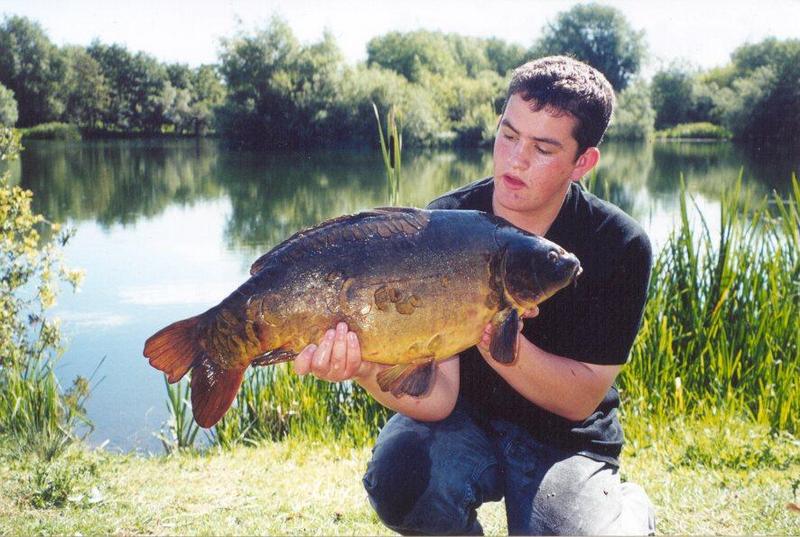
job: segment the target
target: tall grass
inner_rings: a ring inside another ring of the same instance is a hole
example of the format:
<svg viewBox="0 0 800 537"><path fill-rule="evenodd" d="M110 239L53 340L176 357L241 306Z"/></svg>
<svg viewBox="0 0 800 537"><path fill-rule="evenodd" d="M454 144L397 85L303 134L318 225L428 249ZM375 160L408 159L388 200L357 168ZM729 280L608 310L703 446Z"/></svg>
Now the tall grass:
<svg viewBox="0 0 800 537"><path fill-rule="evenodd" d="M72 232L48 221L31 210L32 193L16 186L10 186L7 173L0 175L0 434L7 436L20 450L37 452L43 458L49 460L58 455L75 436L76 427L82 423L88 424L83 411L83 403L89 391L89 380L78 378L70 390L63 391L53 371L61 349L61 338L58 323L48 318L48 310L55 303L60 281L77 286L82 274L67 269L62 262L62 248L70 239ZM0 125L0 161L15 159L20 149L18 133ZM47 231L51 238L43 238L42 229Z"/></svg>
<svg viewBox="0 0 800 537"><path fill-rule="evenodd" d="M197 435L200 429L199 425L194 421L191 410L190 395L190 382L185 379L175 384L169 384L165 375L164 380L167 393L167 407L169 418L162 428L160 432L155 434L168 454L176 451L193 447Z"/></svg>
<svg viewBox="0 0 800 537"><path fill-rule="evenodd" d="M687 193L681 192L680 222L656 260L642 327L628 366L623 371L619 383L626 401L626 413L657 423L667 423L678 416L698 416L717 413L737 415L772 428L797 434L800 421L800 230L800 185L794 176L792 195L785 201L776 196L771 202L749 207L743 202L738 186L722 196L718 235L713 235L698 212L690 210ZM700 218L700 234L693 222L692 214Z"/></svg>
<svg viewBox="0 0 800 537"><path fill-rule="evenodd" d="M255 443L266 440L278 440L290 435L317 440L333 437L359 446L369 441L388 417L389 411L377 403L359 386L351 382L329 383L317 379L309 375L301 377L293 373L288 364L261 368L250 368L234 405L217 425L211 438L213 444L229 447L238 443Z"/></svg>
<svg viewBox="0 0 800 537"><path fill-rule="evenodd" d="M395 109L392 107L387 115L387 121L386 138L384 135L377 106L373 102L373 108L377 124L382 156L384 163L386 173L387 185L387 197L390 205L397 206L400 201L401 167L402 136L397 124Z"/></svg>

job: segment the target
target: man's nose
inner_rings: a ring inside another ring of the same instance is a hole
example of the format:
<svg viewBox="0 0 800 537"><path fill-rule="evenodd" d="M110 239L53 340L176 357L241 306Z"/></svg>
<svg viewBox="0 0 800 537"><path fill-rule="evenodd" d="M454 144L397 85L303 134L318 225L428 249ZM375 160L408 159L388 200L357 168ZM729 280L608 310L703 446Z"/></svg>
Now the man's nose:
<svg viewBox="0 0 800 537"><path fill-rule="evenodd" d="M510 156L510 163L513 168L522 169L527 169L529 164L529 160L526 148L524 142L519 142L513 146Z"/></svg>

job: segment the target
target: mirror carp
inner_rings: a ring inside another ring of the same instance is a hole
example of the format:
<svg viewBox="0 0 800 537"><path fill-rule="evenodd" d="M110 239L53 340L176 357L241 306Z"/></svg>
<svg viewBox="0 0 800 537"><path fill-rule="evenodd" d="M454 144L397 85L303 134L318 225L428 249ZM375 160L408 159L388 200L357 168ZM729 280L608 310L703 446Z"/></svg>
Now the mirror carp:
<svg viewBox="0 0 800 537"><path fill-rule="evenodd" d="M519 316L577 279L581 269L577 258L552 242L519 229L499 217L478 211L456 210L424 210L392 206L331 219L315 227L298 232L256 260L250 271L251 277L217 305L200 315L173 323L147 339L143 354L152 366L166 373L169 383L175 383L191 369L191 399L195 420L203 427L212 427L231 406L249 365L269 365L292 360L307 345L318 342L327 330L343 320L358 335L363 360L392 365L378 374L379 387L396 395L424 396L432 382L437 363L478 343L488 322L496 326L490 349L493 359L510 364L516 357Z"/></svg>

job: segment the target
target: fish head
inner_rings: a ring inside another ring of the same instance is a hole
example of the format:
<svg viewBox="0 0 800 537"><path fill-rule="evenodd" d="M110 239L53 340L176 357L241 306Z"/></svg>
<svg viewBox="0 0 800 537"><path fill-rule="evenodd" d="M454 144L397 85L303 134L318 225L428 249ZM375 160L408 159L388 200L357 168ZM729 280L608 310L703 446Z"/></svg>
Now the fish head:
<svg viewBox="0 0 800 537"><path fill-rule="evenodd" d="M551 241L535 235L524 233L519 233L512 237L506 245L503 261L503 283L506 294L515 304L527 309L542 302L566 286L575 282L582 270L578 258Z"/></svg>

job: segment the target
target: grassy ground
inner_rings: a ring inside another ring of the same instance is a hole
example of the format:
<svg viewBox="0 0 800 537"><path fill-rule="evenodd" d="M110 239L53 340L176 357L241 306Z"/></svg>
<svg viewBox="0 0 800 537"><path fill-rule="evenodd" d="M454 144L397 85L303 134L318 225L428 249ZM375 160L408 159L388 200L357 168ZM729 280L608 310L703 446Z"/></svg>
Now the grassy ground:
<svg viewBox="0 0 800 537"><path fill-rule="evenodd" d="M183 453L149 458L75 448L50 463L17 456L6 448L0 460L0 534L287 534L341 535L390 534L372 512L360 482L369 454L369 448L346 448L328 444L293 440L202 454ZM643 484L657 507L659 534L751 534L794 535L800 533L800 515L787 509L788 502L796 502L800 479L800 444L789 436L774 436L748 426L704 427L700 423L687 433L682 427L672 427L647 445L627 446L623 461L623 478ZM484 505L478 514L488 534L506 533L502 502Z"/></svg>

